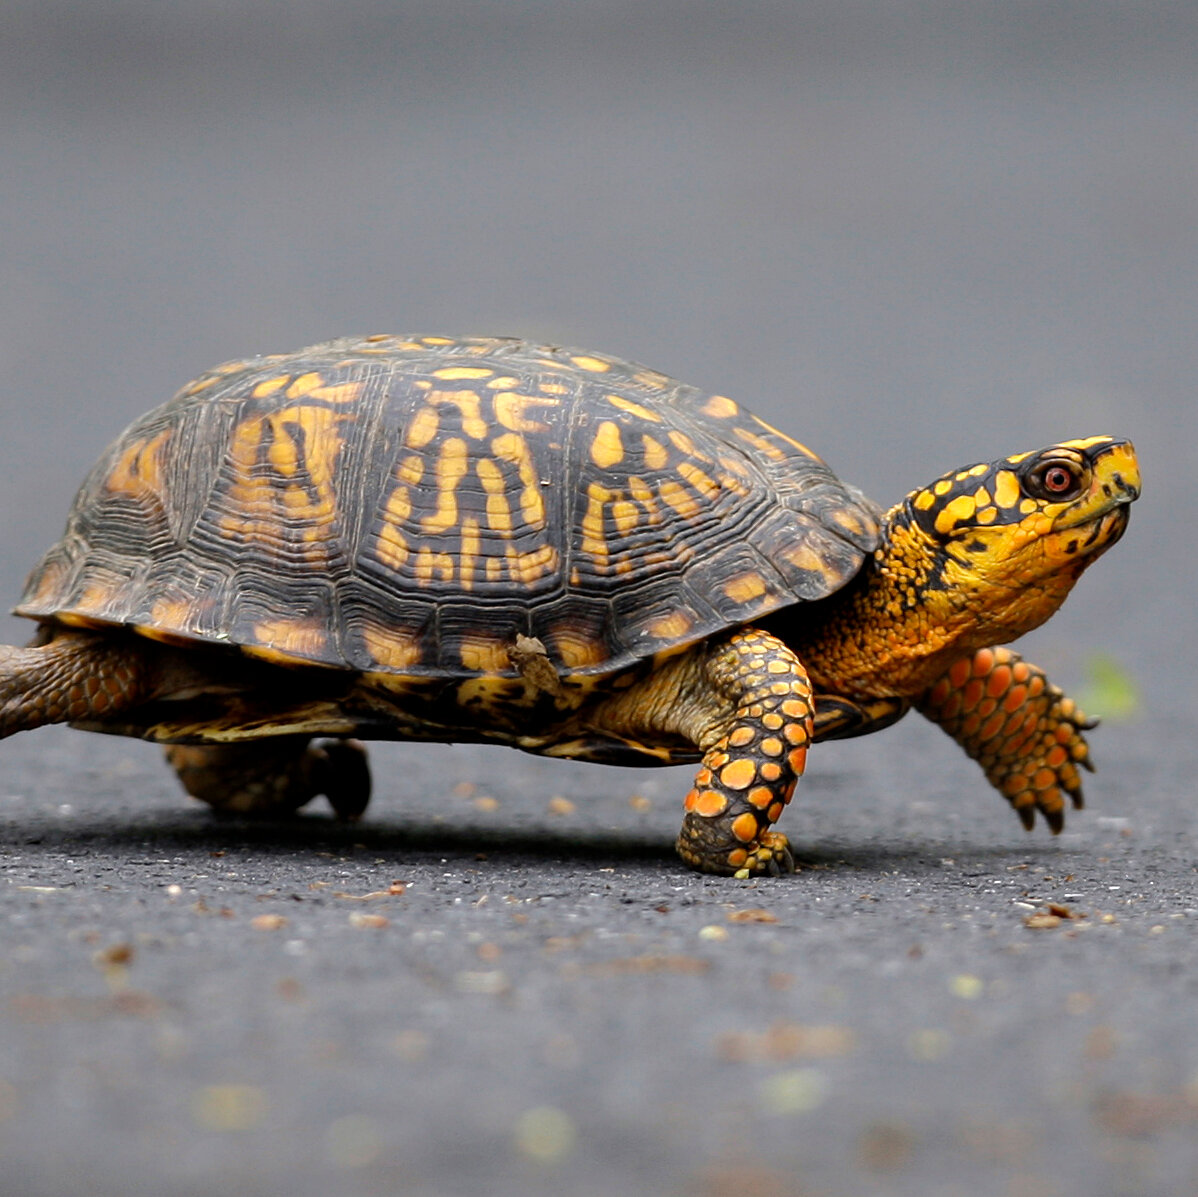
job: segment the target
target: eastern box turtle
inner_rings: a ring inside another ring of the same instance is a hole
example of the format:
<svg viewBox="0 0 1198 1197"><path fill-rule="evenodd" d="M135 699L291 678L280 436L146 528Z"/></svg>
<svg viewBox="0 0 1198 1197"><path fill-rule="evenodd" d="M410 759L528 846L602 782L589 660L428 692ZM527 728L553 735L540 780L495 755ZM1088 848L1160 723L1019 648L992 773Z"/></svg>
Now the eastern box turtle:
<svg viewBox="0 0 1198 1197"><path fill-rule="evenodd" d="M162 741L188 792L222 810L270 815L295 809L322 792L343 817L360 815L370 792L362 739L500 742L545 755L627 764L699 763L677 848L692 868L741 876L794 869L786 838L774 830L814 742L879 730L914 706L963 746L1030 828L1036 809L1058 831L1067 796L1080 807L1079 765L1089 767L1085 717L1038 668L1002 646L1050 617L1086 567L1122 535L1141 480L1130 442L1093 436L948 473L883 513L801 444L734 402L613 357L507 339L366 336L220 366L132 425L95 466L77 497L64 535L33 571L16 612L40 623L29 648L0 647L0 736L50 722Z"/></svg>

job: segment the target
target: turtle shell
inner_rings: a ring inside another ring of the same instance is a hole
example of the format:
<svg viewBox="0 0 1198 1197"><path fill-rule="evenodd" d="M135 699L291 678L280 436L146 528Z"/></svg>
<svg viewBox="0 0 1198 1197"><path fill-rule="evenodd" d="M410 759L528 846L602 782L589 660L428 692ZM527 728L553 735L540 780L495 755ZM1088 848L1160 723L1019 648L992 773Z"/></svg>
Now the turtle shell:
<svg viewBox="0 0 1198 1197"><path fill-rule="evenodd" d="M608 674L792 604L828 596L853 576L878 539L874 508L812 452L735 403L614 357L506 339L363 337L221 365L133 424L99 461L79 491L63 537L33 570L17 613L84 626L126 626L163 640L237 646L270 660L402 675L450 677L514 673L508 652L520 635L538 638L562 674Z"/></svg>

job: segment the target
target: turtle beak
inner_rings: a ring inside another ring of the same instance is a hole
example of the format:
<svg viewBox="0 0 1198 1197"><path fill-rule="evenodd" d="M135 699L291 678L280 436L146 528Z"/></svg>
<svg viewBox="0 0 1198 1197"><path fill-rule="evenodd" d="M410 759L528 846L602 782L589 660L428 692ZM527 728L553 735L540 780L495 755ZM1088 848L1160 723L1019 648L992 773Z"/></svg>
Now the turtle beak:
<svg viewBox="0 0 1198 1197"><path fill-rule="evenodd" d="M1093 480L1091 489L1096 498L1100 492L1111 505L1131 503L1139 497L1141 492L1141 477L1138 462L1133 444L1129 440L1104 439L1106 443L1094 445L1087 453Z"/></svg>
<svg viewBox="0 0 1198 1197"><path fill-rule="evenodd" d="M1130 441L1111 438L1094 439L1084 451L1091 470L1091 483L1087 505L1093 513L1090 517L1093 522L1089 541L1101 552L1115 543L1126 530L1130 514L1129 507L1141 494L1141 476L1134 447Z"/></svg>

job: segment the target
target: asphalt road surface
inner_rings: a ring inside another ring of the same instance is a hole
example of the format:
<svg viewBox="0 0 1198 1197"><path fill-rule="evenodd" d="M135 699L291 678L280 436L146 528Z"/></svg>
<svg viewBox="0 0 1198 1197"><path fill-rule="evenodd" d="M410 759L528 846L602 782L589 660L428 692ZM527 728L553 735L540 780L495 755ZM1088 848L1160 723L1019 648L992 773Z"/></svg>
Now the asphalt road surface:
<svg viewBox="0 0 1198 1197"><path fill-rule="evenodd" d="M952 466L1100 431L1136 439L1146 482L1127 536L1025 651L1107 719L1091 738L1099 768L1062 835L1028 834L946 736L914 716L875 738L819 747L785 821L802 869L791 878L744 883L689 874L672 854L688 770L633 771L550 762L495 748L375 745L371 811L351 828L316 810L288 823L219 822L180 793L153 746L50 727L0 744L0 1192L18 1197L607 1194L1044 1197L1198 1194L1198 1037L1194 553L1198 271L1198 17L1176 4L786 4L493 3L93 3L10 5L0 56L0 588L15 602L26 570L56 535L83 470L124 424L215 361L356 332L513 333L620 353L739 399L815 446L848 478L887 502ZM7 618L3 638L17 643L30 628Z"/></svg>

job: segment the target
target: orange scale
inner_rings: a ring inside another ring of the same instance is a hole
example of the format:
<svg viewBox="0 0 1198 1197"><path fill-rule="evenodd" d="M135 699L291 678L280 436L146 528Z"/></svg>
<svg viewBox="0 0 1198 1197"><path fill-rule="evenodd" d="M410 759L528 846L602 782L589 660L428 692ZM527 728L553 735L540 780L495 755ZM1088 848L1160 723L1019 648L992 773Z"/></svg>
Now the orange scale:
<svg viewBox="0 0 1198 1197"><path fill-rule="evenodd" d="M1003 709L1009 712L1016 711L1025 704L1028 695L1027 688L1022 685L1017 685L1011 689L1003 701Z"/></svg>
<svg viewBox="0 0 1198 1197"><path fill-rule="evenodd" d="M1074 730L1069 724L1060 724L1055 731L1055 737L1059 743L1064 744L1073 738L1074 734Z"/></svg>
<svg viewBox="0 0 1198 1197"><path fill-rule="evenodd" d="M695 812L704 817L713 818L723 814L728 804L725 796L714 790L706 790L701 792L695 805Z"/></svg>
<svg viewBox="0 0 1198 1197"><path fill-rule="evenodd" d="M732 747L738 748L747 746L753 742L756 735L755 730L751 727L742 725L736 728L728 737L728 744Z"/></svg>
<svg viewBox="0 0 1198 1197"><path fill-rule="evenodd" d="M730 829L735 838L745 843L753 841L758 833L758 817L749 812L745 812L736 818L732 823Z"/></svg>
<svg viewBox="0 0 1198 1197"><path fill-rule="evenodd" d="M805 719L808 714L808 709L806 704L799 701L791 699L782 703L780 709L783 715L787 716L792 719Z"/></svg>
<svg viewBox="0 0 1198 1197"><path fill-rule="evenodd" d="M1054 786L1056 779L1056 773L1051 769L1043 767L1038 769L1032 778L1032 787L1037 790L1046 790Z"/></svg>
<svg viewBox="0 0 1198 1197"><path fill-rule="evenodd" d="M780 765L772 761L763 763L760 767L759 772L763 780L767 782L774 782L778 780L782 777L783 771Z"/></svg>
<svg viewBox="0 0 1198 1197"><path fill-rule="evenodd" d="M990 676L986 685L987 694L996 699L1007 690L1011 683L1012 672L1010 667L1003 665L997 667Z"/></svg>
<svg viewBox="0 0 1198 1197"><path fill-rule="evenodd" d="M1003 713L1000 711L994 713L990 717L982 726L980 730L980 734L983 739L988 740L992 739L1001 732L1005 720Z"/></svg>
<svg viewBox="0 0 1198 1197"><path fill-rule="evenodd" d="M769 688L769 693L780 696L791 693L791 687L789 683L780 681L771 684Z"/></svg>
<svg viewBox="0 0 1198 1197"><path fill-rule="evenodd" d="M948 676L949 683L954 690L958 690L964 686L970 675L971 669L971 663L967 658L955 663L950 670Z"/></svg>
<svg viewBox="0 0 1198 1197"><path fill-rule="evenodd" d="M760 744L760 751L767 756L780 756L784 750L784 746L781 740L776 737L766 737Z"/></svg>
<svg viewBox="0 0 1198 1197"><path fill-rule="evenodd" d="M687 795L684 802L684 807L686 811L690 812L694 811L698 801L698 790L692 789Z"/></svg>
<svg viewBox="0 0 1198 1197"><path fill-rule="evenodd" d="M1028 746L1031 738L1026 732L1015 736L1008 737L1004 750L1004 755L1011 759L1019 759L1023 757Z"/></svg>
<svg viewBox="0 0 1198 1197"><path fill-rule="evenodd" d="M719 776L721 783L730 789L737 790L747 789L755 780L757 771L754 762L746 757L733 760L721 770Z"/></svg>
<svg viewBox="0 0 1198 1197"><path fill-rule="evenodd" d="M996 710L997 705L996 700L990 697L985 697L978 703L977 712L981 718L986 719Z"/></svg>
<svg viewBox="0 0 1198 1197"><path fill-rule="evenodd" d="M808 736L804 725L792 723L786 725L783 731L783 737L787 742L793 746L805 745L808 741Z"/></svg>
<svg viewBox="0 0 1198 1197"><path fill-rule="evenodd" d="M1054 769L1059 769L1068 759L1068 754L1066 750L1062 745L1058 744L1051 748L1044 758L1046 765Z"/></svg>
<svg viewBox="0 0 1198 1197"><path fill-rule="evenodd" d="M792 771L800 775L804 770L807 753L807 749L803 747L793 749L788 753L787 762Z"/></svg>
<svg viewBox="0 0 1198 1197"><path fill-rule="evenodd" d="M949 693L950 687L947 679L943 678L932 687L929 696L929 701L932 706L941 706L945 701Z"/></svg>
<svg viewBox="0 0 1198 1197"><path fill-rule="evenodd" d="M966 709L971 710L976 707L982 697L984 688L982 681L979 679L974 679L965 686L962 692L962 697L963 705Z"/></svg>
<svg viewBox="0 0 1198 1197"><path fill-rule="evenodd" d="M761 720L762 725L768 730L775 731L780 730L783 726L785 721L781 715L772 712L763 716Z"/></svg>
<svg viewBox="0 0 1198 1197"><path fill-rule="evenodd" d="M1031 674L1031 670L1026 662L1018 661L1012 668L1012 674L1015 682L1022 684L1025 683Z"/></svg>
<svg viewBox="0 0 1198 1197"><path fill-rule="evenodd" d="M972 673L978 677L983 677L991 673L995 665L995 655L992 649L981 649L975 655L972 662Z"/></svg>
<svg viewBox="0 0 1198 1197"><path fill-rule="evenodd" d="M751 789L746 796L747 801L753 806L763 810L769 807L774 798L774 794L772 790L764 786L758 786Z"/></svg>
<svg viewBox="0 0 1198 1197"><path fill-rule="evenodd" d="M734 868L739 868L743 866L748 858L748 854L746 850L742 848L737 848L728 853L726 859L727 863Z"/></svg>
<svg viewBox="0 0 1198 1197"><path fill-rule="evenodd" d="M773 804L768 810L767 815L771 823L775 822L780 818L784 808L784 802L778 801Z"/></svg>

